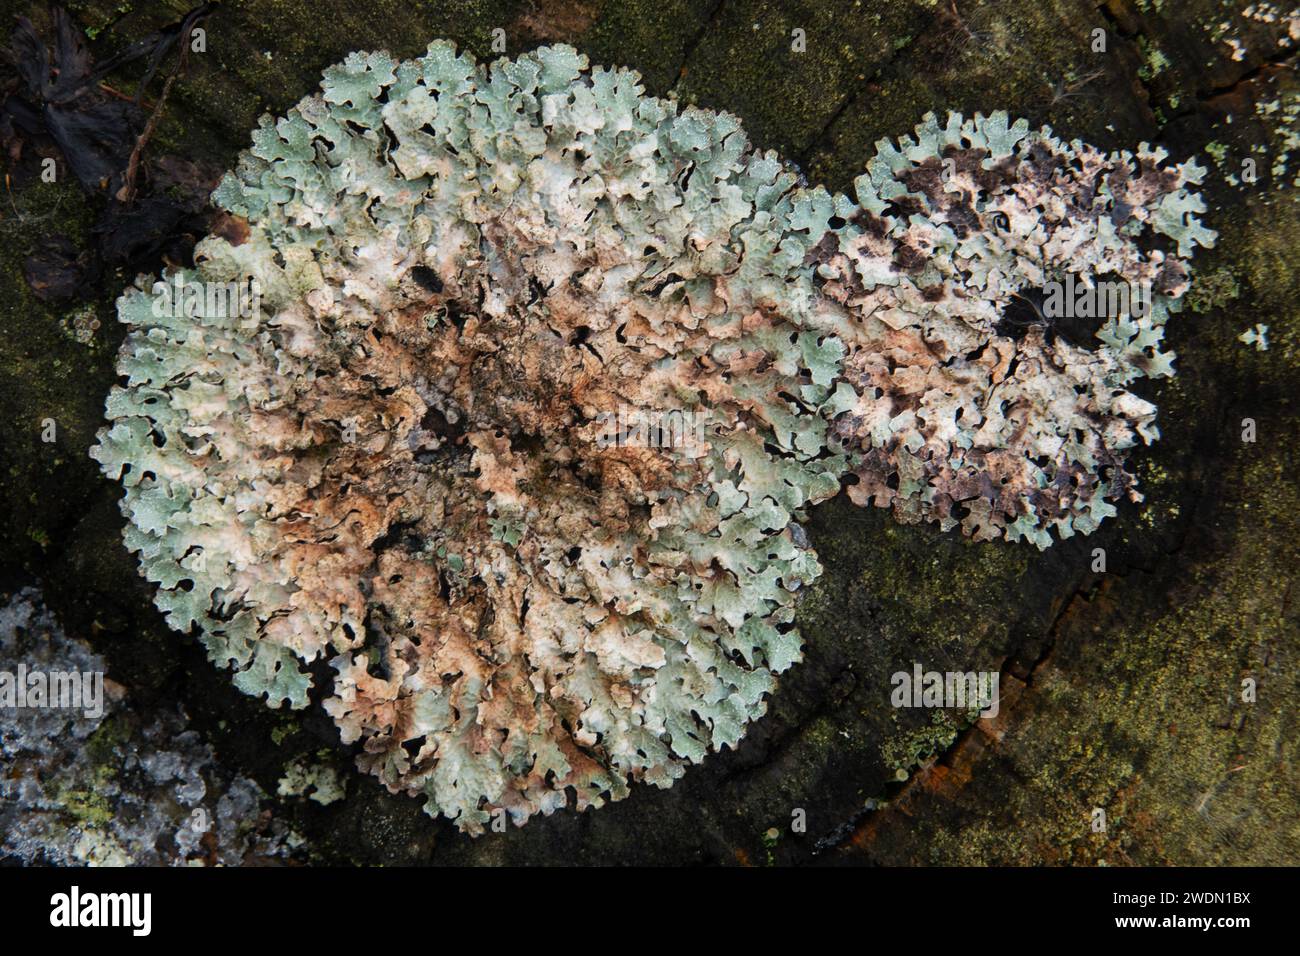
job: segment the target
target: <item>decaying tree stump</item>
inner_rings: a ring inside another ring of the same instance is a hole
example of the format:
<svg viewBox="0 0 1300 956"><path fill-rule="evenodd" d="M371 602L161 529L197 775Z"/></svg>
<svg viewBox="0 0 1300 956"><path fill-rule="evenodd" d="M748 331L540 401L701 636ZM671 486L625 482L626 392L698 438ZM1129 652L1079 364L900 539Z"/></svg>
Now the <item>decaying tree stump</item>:
<svg viewBox="0 0 1300 956"><path fill-rule="evenodd" d="M321 70L357 48L414 56L436 37L452 38L482 59L563 40L600 62L640 69L648 92L737 114L754 142L798 160L809 181L845 190L880 138L908 133L927 111L1005 111L1108 150L1148 141L1207 165L1205 223L1220 233L1216 249L1198 255L1191 305L1168 326L1178 376L1137 390L1158 405L1161 440L1133 457L1145 498L1090 535L1039 552L1024 544L974 543L837 499L816 507L807 530L827 570L799 608L806 660L783 677L768 710L734 751L712 756L665 792L646 787L601 811L537 819L520 829L471 841L350 768L350 755L323 717L273 711L235 691L194 641L168 632L120 539L119 488L102 479L86 454L100 425L120 339L112 302L131 278L126 254L60 289L32 288L32 256L77 262L101 243L108 188L83 190L56 149L11 150L0 214L0 501L0 583L6 593L36 583L67 631L88 638L139 713L179 703L226 764L274 793L289 764L311 758L342 767L347 797L328 805L269 795L267 805L301 831L315 859L402 862L740 862L1279 864L1300 860L1296 813L1300 633L1293 593L1300 560L1300 491L1297 486L1300 206L1300 89L1294 71L1300 21L1263 5L1118 0L903 0L858 4L714 0L429 3L255 0L208 15L202 52L189 51L145 144L139 186L184 208L166 229L227 228L188 202L244 148L261 112L279 113L317 86ZM941 713L890 707L891 674L925 669L1001 672L1000 713L972 724ZM104 2L71 3L73 22L103 59L184 15L187 5L169 0L137 9ZM105 97L132 98L143 71L126 66L103 79ZM164 71L142 93L146 114L163 94ZM185 254L183 243L158 242L153 262ZM50 28L43 5L10 9ZM44 155L56 159L54 182L42 179Z"/></svg>

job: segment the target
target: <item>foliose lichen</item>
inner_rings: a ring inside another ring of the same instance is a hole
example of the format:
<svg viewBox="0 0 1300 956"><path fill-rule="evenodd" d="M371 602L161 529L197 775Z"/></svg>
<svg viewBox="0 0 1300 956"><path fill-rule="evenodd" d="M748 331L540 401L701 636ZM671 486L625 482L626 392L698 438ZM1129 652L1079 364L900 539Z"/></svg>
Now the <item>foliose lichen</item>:
<svg viewBox="0 0 1300 956"><path fill-rule="evenodd" d="M299 758L288 765L283 776L277 781L277 793L281 796L307 797L324 806L345 798L344 786L336 770L327 763L313 763L304 758Z"/></svg>
<svg viewBox="0 0 1300 956"><path fill-rule="evenodd" d="M594 67L567 45L480 65L439 41L416 61L358 52L326 71L321 92L253 132L254 144L213 197L242 227L200 243L195 269L129 290L118 302L128 332L95 457L125 488L126 537L173 628L193 628L245 692L302 708L313 685L303 665L326 658L335 672L323 702L347 742L362 741L360 764L393 790L427 795L426 808L477 834L499 809L514 819L621 798L635 779L666 786L710 751L737 744L781 672L801 658L794 601L821 570L798 519L848 480L852 497L983 537L1034 541L1092 530L1134 486L1123 460L1132 444L1156 437L1153 406L1126 390L1134 378L1172 374L1161 331L1187 285L1187 256L1214 237L1198 223L1197 165L1163 167L1161 151L1108 154L993 116L926 118L914 136L880 144L852 198L805 186L791 166L749 144L736 118L646 96L634 71ZM1068 342L1047 323L1006 327L1011 304L1070 271L1089 287L1102 275L1154 288L1150 310L1110 316L1092 347ZM173 297L170 288L254 282L261 300L243 316L232 297Z"/></svg>

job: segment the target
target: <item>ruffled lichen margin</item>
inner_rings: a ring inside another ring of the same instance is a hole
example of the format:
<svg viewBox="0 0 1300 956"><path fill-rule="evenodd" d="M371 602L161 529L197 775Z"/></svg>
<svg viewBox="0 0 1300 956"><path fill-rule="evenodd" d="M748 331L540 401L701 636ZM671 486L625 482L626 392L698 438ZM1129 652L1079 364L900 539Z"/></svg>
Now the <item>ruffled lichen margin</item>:
<svg viewBox="0 0 1300 956"><path fill-rule="evenodd" d="M1035 542L1092 530L1137 490L1123 463L1129 447L1156 437L1155 407L1127 390L1135 378L1173 374L1161 333L1188 285L1187 258L1214 237L1198 223L1197 165L1163 166L1160 151L1108 154L993 116L926 118L911 137L881 144L849 197L806 186L785 162L750 147L736 118L645 96L634 71L593 68L572 47L554 46L482 67L440 41L416 61L359 52L326 72L321 92L254 132L254 145L213 197L240 224L200 244L195 267L167 283L258 283L256 314L201 299L171 310L148 278L118 301L128 329L95 458L125 489L126 538L173 629L198 628L209 651L245 692L302 708L313 683L302 665L327 658L335 671L323 702L347 742L362 741L361 766L474 833L501 807L514 819L621 798L638 778L666 786L709 751L736 744L800 649L793 603L821 569L798 524L806 506L847 488L851 498L975 536ZM1154 290L1150 312L1109 316L1092 343L1072 343L1047 321L1008 326L1012 305L1071 271L1086 285L1104 276ZM665 442L607 428L620 411L690 423L691 440Z"/></svg>

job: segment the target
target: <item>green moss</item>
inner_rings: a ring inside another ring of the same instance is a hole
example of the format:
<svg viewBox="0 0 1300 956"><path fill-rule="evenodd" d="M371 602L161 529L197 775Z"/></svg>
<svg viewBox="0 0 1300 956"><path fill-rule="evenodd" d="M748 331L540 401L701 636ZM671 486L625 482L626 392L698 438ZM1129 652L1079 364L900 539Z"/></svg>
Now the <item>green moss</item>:
<svg viewBox="0 0 1300 956"><path fill-rule="evenodd" d="M1168 58L1160 49L1145 38L1140 36L1137 40L1139 51L1143 60L1143 64L1138 71L1138 76L1144 81L1148 81L1159 75L1169 68L1170 62Z"/></svg>
<svg viewBox="0 0 1300 956"><path fill-rule="evenodd" d="M899 734L885 740L881 747L882 758L893 773L893 778L899 781L906 780L912 770L930 758L944 751L954 743L961 731L971 723L965 715L959 715L946 711L929 711L929 721L925 726Z"/></svg>
<svg viewBox="0 0 1300 956"><path fill-rule="evenodd" d="M298 728L296 721L287 721L272 729L271 734L271 738L273 742L277 747L282 745Z"/></svg>
<svg viewBox="0 0 1300 956"><path fill-rule="evenodd" d="M131 729L128 720L118 715L109 715L102 720L87 739L85 745L87 754L96 764L107 765L117 760L117 748L126 742L130 737Z"/></svg>
<svg viewBox="0 0 1300 956"><path fill-rule="evenodd" d="M598 13L590 27L578 36L571 37L555 36L574 43L596 63L608 65L632 65L641 72L648 92L664 96L678 79L689 50L708 25L716 0L607 0L600 4ZM583 3L571 5L582 10Z"/></svg>
<svg viewBox="0 0 1300 956"><path fill-rule="evenodd" d="M911 3L899 2L875 3L854 2L847 16L832 5L813 2L765 2L723 5L705 40L693 49L676 90L683 101L741 114L751 138L765 148L775 148L790 156L802 156L814 145L846 100L861 90L880 69L910 45L905 38L916 34L929 17ZM796 44L795 30L803 30L804 50ZM914 124L921 113L915 113L907 126Z"/></svg>
<svg viewBox="0 0 1300 956"><path fill-rule="evenodd" d="M1221 267L1212 271L1195 275L1192 286L1187 296L1187 304L1194 313L1203 313L1224 308L1240 295L1240 285L1231 268Z"/></svg>
<svg viewBox="0 0 1300 956"><path fill-rule="evenodd" d="M84 788L70 787L61 789L54 795L54 800L79 825L86 827L102 826L112 821L115 811L104 790L112 780L112 771L106 766L97 768L93 779L84 782L88 785Z"/></svg>

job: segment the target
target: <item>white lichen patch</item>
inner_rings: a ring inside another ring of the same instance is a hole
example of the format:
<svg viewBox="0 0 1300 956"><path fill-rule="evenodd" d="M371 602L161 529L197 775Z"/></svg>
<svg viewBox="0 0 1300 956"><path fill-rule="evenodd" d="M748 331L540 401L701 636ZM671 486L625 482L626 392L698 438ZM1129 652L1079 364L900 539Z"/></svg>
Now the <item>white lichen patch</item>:
<svg viewBox="0 0 1300 956"><path fill-rule="evenodd" d="M1247 345L1253 347L1259 352L1267 351L1269 347L1268 337L1269 325L1258 323L1238 336L1238 340Z"/></svg>
<svg viewBox="0 0 1300 956"><path fill-rule="evenodd" d="M322 805L328 805L344 798L345 790L337 771L327 764L313 763L301 757L286 766L284 775L277 781L277 793L281 796L295 796L308 798Z"/></svg>
<svg viewBox="0 0 1300 956"><path fill-rule="evenodd" d="M1049 529L1089 532L1132 487L1123 456L1138 438L1155 438L1154 407L1125 390L1138 376L1172 374L1161 328L1187 285L1186 257L1213 238L1198 222L1198 166L1162 167L1160 152L1108 155L993 117L926 119L914 139L884 144L857 185L858 200L807 187L776 155L753 150L735 118L645 96L634 71L598 69L563 45L482 67L440 41L413 62L359 52L326 72L321 92L254 132L254 145L213 198L248 227L201 243L188 282L260 284L260 310L250 318L198 298L175 314L145 280L118 302L128 333L95 458L126 487L127 539L175 629L198 628L210 652L248 693L305 707L312 682L302 665L325 658L335 673L322 701L347 742L362 741L361 766L475 833L500 809L514 819L621 798L635 779L666 786L711 750L736 745L782 671L801 658L794 600L821 569L797 522L809 504L834 495L851 472L853 497L973 534L1050 543ZM1070 344L1048 324L1005 322L1012 304L1065 271L1152 284L1151 312L1110 316L1093 343ZM691 422L701 440L665 441L605 430L621 410Z"/></svg>
<svg viewBox="0 0 1300 956"><path fill-rule="evenodd" d="M263 809L265 795L253 780L227 770L178 708L162 708L143 717L131 712L127 690L107 680L101 706L91 713L75 708L0 706L0 860L42 865L145 866L236 865L294 858L302 839ZM64 632L45 605L38 590L26 587L0 606L0 672L10 679L21 672L103 674L105 662L84 640Z"/></svg>

